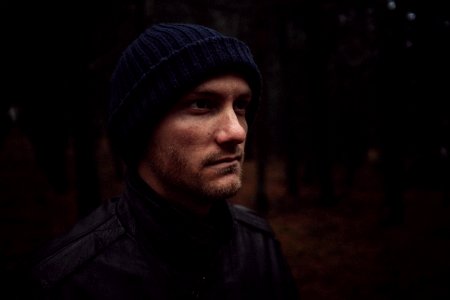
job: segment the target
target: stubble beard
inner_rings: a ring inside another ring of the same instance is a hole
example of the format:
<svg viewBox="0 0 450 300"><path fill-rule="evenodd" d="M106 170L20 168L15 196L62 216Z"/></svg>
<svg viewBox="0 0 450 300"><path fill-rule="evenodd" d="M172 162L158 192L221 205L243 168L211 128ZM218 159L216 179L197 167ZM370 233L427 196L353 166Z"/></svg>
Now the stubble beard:
<svg viewBox="0 0 450 300"><path fill-rule="evenodd" d="M159 157L155 157L150 163L153 170L165 187L179 194L183 194L187 197L191 197L197 201L207 204L219 200L224 200L235 196L242 186L242 168L243 154L239 165L234 165L216 170L214 175L218 177L226 176L236 174L237 178L229 182L220 184L213 180L209 180L203 177L201 172L197 173L191 172L189 169L188 159L180 154L177 149L171 148L166 151L166 162ZM207 157L201 162L201 166L205 166L210 162L220 158L224 154L212 154Z"/></svg>

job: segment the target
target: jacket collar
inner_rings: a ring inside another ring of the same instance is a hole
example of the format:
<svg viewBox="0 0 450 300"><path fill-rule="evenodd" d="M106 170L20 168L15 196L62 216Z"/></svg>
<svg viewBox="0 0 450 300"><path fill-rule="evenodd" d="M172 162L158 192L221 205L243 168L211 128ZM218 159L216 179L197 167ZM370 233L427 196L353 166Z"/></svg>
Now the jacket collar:
<svg viewBox="0 0 450 300"><path fill-rule="evenodd" d="M180 252L190 255L194 260L213 254L218 247L226 242L230 239L233 228L231 215L229 206L225 200L216 202L213 206L209 214L205 219L201 219L172 205L167 201L159 196L136 174L131 173L127 175L126 186L124 193L125 201L128 206L133 219L132 230L138 242L157 251L166 256L179 256Z"/></svg>

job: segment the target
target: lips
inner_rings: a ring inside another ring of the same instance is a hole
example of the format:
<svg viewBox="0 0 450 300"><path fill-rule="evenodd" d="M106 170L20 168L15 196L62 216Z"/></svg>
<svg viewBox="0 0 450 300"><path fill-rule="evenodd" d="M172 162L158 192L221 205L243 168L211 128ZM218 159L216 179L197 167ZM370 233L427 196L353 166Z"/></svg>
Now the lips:
<svg viewBox="0 0 450 300"><path fill-rule="evenodd" d="M237 162L241 162L242 157L241 155L237 155L235 156L223 157L221 158L207 161L206 166L210 166L229 163Z"/></svg>

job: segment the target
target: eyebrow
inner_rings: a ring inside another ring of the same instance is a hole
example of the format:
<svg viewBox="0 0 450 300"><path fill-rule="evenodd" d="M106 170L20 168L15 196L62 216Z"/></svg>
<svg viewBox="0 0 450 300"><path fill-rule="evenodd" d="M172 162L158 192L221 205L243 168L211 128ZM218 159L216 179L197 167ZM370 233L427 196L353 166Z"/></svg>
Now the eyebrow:
<svg viewBox="0 0 450 300"><path fill-rule="evenodd" d="M194 90L185 95L188 97L208 96L218 97L222 96L222 93L214 90L204 89L206 90L201 89L199 90ZM251 97L252 95L251 89L242 93L238 92L239 97Z"/></svg>

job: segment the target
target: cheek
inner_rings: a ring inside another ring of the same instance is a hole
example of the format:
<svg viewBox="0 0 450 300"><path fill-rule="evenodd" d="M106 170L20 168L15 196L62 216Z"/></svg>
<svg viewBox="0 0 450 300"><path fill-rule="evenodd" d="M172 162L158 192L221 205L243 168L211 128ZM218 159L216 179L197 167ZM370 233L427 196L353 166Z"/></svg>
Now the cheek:
<svg viewBox="0 0 450 300"><path fill-rule="evenodd" d="M173 132L173 136L174 140L178 140L181 145L189 146L202 145L206 143L211 137L213 133L207 130L208 126L204 125L205 126L199 125L193 125L189 126L186 124L182 124L177 130Z"/></svg>

